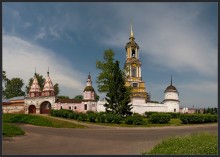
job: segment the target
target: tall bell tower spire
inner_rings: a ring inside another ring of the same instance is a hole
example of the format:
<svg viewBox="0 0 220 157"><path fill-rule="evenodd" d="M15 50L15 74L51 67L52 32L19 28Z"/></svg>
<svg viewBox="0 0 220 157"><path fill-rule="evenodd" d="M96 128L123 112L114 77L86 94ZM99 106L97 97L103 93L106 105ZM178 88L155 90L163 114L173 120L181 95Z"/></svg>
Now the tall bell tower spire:
<svg viewBox="0 0 220 157"><path fill-rule="evenodd" d="M141 70L141 62L139 59L139 47L137 43L135 41L133 29L132 24L131 22L130 33L129 42L127 43L125 47L126 51L126 59L125 66L127 71L126 72L127 76L126 81L126 86L131 86L133 87L132 92L132 102L134 103L136 100L142 103L146 103L144 102L149 101L150 98L147 93L145 87L145 82L142 81Z"/></svg>
<svg viewBox="0 0 220 157"><path fill-rule="evenodd" d="M132 22L131 24L131 28L130 37L134 37L134 35L132 27Z"/></svg>

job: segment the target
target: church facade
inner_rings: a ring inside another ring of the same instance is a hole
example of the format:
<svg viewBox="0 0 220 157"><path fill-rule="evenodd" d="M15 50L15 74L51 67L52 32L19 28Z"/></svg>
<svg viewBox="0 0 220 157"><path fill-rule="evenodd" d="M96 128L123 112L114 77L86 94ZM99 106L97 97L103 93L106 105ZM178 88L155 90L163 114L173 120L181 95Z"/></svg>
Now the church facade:
<svg viewBox="0 0 220 157"><path fill-rule="evenodd" d="M72 110L76 112L80 112L84 113L88 111L92 111L97 112L97 107L96 94L94 88L92 86L92 81L90 73L89 73L87 81L86 86L84 89L83 94L83 98L82 100L68 99L57 99L54 106L56 110L65 109Z"/></svg>
<svg viewBox="0 0 220 157"><path fill-rule="evenodd" d="M141 69L142 64L139 58L139 45L136 43L133 30L131 25L130 35L129 40L126 44L125 48L126 52L126 59L125 63L126 71L126 86L132 86L131 102L133 109L132 107L132 112L135 113L143 114L146 112L179 112L180 103L179 98L179 93L175 86L173 86L172 81L172 75L171 78L171 82L169 86L165 89L164 94L164 100L160 103L152 103L150 100L150 96L147 90L145 82L142 80ZM97 108L98 111L106 111L103 105L107 102L103 101L98 101Z"/></svg>

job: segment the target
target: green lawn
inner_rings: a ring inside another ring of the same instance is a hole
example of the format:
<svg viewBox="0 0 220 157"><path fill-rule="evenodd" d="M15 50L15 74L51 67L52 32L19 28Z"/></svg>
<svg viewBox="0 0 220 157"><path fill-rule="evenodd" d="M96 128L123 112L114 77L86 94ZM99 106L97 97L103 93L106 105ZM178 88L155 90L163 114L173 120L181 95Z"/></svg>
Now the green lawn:
<svg viewBox="0 0 220 157"><path fill-rule="evenodd" d="M55 119L48 117L44 117L36 115L24 114L3 114L3 122L6 123L19 123L30 124L39 126L43 126L59 128L85 128L85 126L64 121Z"/></svg>
<svg viewBox="0 0 220 157"><path fill-rule="evenodd" d="M175 137L167 139L163 141L159 144L157 145L151 150L148 152L142 154L145 155L149 155L151 154L156 155L154 154L161 155L166 154L166 155L170 154L169 155L177 154L176 155L180 154L185 155L204 155L217 154L218 144L218 137L216 134L202 133L198 133L200 134L195 134L179 137Z"/></svg>
<svg viewBox="0 0 220 157"><path fill-rule="evenodd" d="M20 135L24 135L25 133L22 129L18 127L13 124L6 123L3 123L2 127L3 125L3 130L2 135L5 136L10 137Z"/></svg>

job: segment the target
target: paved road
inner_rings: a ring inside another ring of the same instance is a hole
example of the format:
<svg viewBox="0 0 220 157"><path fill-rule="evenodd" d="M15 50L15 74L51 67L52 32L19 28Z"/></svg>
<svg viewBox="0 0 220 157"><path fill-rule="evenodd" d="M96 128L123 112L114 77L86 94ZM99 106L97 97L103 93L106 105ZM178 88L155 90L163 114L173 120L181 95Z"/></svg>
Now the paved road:
<svg viewBox="0 0 220 157"><path fill-rule="evenodd" d="M174 136L178 135L182 135L204 131L206 132L217 133L217 124L212 124L208 125L187 126L171 127L165 127L143 128L130 128L108 127L94 127L83 129L55 128L43 127L28 125L20 125L27 134L24 136L15 137L11 138L3 138L3 154L6 155L29 155L27 154L42 155L85 155L89 154L92 155L124 155L128 154L133 155L139 154L142 152L150 150L155 145L165 138Z"/></svg>

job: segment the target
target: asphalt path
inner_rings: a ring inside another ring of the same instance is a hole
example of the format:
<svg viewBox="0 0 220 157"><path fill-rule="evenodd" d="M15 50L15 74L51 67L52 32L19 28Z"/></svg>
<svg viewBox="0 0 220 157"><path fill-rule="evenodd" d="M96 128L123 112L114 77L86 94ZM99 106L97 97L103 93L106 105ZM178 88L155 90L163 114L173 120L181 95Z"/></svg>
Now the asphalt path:
<svg viewBox="0 0 220 157"><path fill-rule="evenodd" d="M218 128L216 124L196 125L192 126L160 127L143 128L143 127L132 128L128 127L111 127L101 126L86 124L88 128L83 129L63 128L56 128L42 127L30 125L19 125L26 133L26 135L9 138L3 138L3 155L139 155L143 152L147 151L151 149L162 140L166 138L194 133L202 132L206 132L217 133Z"/></svg>

